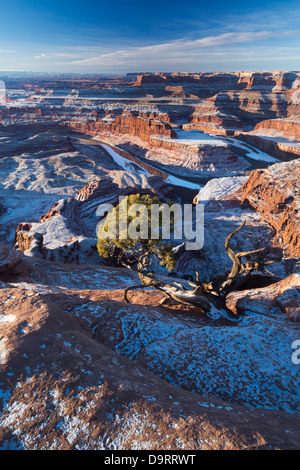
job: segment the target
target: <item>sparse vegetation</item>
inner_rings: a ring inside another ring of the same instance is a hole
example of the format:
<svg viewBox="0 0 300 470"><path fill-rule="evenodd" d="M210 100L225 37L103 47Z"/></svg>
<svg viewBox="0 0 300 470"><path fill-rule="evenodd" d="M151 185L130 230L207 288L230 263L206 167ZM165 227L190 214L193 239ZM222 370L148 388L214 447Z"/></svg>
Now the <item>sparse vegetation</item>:
<svg viewBox="0 0 300 470"><path fill-rule="evenodd" d="M267 272L265 267L278 259L268 259L266 246L249 251L234 252L230 245L230 240L244 227L245 221L235 230L226 237L224 247L233 264L231 271L215 278L208 283L202 282L198 271L195 272L195 279L187 281L192 289L178 282L168 283L158 278L154 268L157 261L171 272L174 268L176 263L172 244L162 239L161 232L162 219L159 220L159 235L157 239L151 239L151 205L160 203L157 197L153 198L147 195L142 196L138 194L126 197L126 202L129 209L123 222L121 217L122 208L118 205L113 213L108 214L103 224L104 231L109 231L109 226L116 224L116 237L99 238L97 246L99 255L105 258L112 257L121 265L137 272L141 282L124 290L124 300L129 302L128 293L131 290L149 287L163 292L166 296L180 303L195 306L205 311L210 311L213 305L230 313L226 306L226 297L230 292L238 290L247 280L253 272ZM125 222L127 235L127 225L134 223L140 234L139 238L123 237L121 228ZM147 232L141 228L143 214L132 212L132 216L130 209L136 204L141 204L145 207L147 220ZM170 218L170 224L174 226L174 219Z"/></svg>

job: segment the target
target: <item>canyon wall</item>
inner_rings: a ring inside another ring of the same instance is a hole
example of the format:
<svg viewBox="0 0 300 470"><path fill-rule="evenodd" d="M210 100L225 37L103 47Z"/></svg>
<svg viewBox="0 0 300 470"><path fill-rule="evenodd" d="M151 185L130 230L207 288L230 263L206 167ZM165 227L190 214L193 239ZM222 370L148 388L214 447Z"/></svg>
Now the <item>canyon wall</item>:
<svg viewBox="0 0 300 470"><path fill-rule="evenodd" d="M98 119L94 122L80 123L82 122L69 122L68 124L74 129L79 132L95 135L105 132L131 135L140 137L144 141L149 142L152 135L161 135L169 137L176 137L176 133L169 124L160 120L151 118L153 116L147 117L138 115L136 116L127 113L126 115L116 116L112 120Z"/></svg>
<svg viewBox="0 0 300 470"><path fill-rule="evenodd" d="M289 256L296 257L300 257L300 215L299 211L300 201L300 159L288 162L276 164L264 170L257 170L251 173L249 179L245 182L240 191L241 200L244 205L249 205L261 214L263 219L275 229L278 244L285 247Z"/></svg>
<svg viewBox="0 0 300 470"><path fill-rule="evenodd" d="M283 135L287 137L291 137L296 139L300 139L300 119L294 119L289 118L285 119L264 120L259 123L255 126L254 131L266 131L264 130L270 131L274 133L274 131Z"/></svg>

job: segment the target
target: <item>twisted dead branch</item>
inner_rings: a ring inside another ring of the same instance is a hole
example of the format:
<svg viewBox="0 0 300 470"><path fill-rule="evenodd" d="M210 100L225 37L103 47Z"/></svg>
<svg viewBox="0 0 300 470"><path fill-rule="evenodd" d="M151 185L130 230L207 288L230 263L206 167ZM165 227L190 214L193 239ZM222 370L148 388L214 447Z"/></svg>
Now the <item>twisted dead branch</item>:
<svg viewBox="0 0 300 470"><path fill-rule="evenodd" d="M208 283L201 282L199 272L195 272L196 281L187 281L192 288L191 290L179 282L167 283L161 280L156 279L154 272L149 271L150 263L150 252L143 253L138 260L136 270L129 265L123 262L122 264L128 268L138 273L142 284L126 288L124 294L124 300L129 303L128 294L130 290L149 288L153 288L161 292L166 296L182 304L198 307L205 312L209 312L213 306L223 309L229 313L233 313L226 306L226 297L230 292L238 290L249 278L253 272L270 273L266 270L266 266L282 259L283 258L267 259L267 248L265 247L253 250L236 252L231 248L230 243L232 239L244 226L246 222L243 222L240 226L227 236L225 240L224 247L228 255L232 261L232 267L229 273L214 280Z"/></svg>

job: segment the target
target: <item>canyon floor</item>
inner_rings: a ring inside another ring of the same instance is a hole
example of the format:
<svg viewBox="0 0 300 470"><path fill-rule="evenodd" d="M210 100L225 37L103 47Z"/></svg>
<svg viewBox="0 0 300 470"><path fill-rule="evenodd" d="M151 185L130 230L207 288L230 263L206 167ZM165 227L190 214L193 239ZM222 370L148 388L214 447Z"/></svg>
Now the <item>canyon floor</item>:
<svg viewBox="0 0 300 470"><path fill-rule="evenodd" d="M6 83L6 101L0 109L0 450L232 450L299 449L300 439L299 323L300 315L300 109L297 101L300 74L293 72L206 74L144 74L121 77L94 77L9 74L0 78ZM155 290L136 290L129 304L124 301L124 289L140 283L137 274L97 255L97 208L103 204L117 205L120 197L146 193L162 201L204 207L204 244L200 250L186 251L186 238L174 245L176 266L170 274L164 267L156 267L157 277L184 285L195 278L195 270L205 283L231 270L232 262L224 248L225 238L244 222L245 226L236 235L231 248L242 252L265 247L276 259L267 272L257 272L238 290L226 297L227 310L212 307L209 311L172 301L163 304L164 294Z"/></svg>

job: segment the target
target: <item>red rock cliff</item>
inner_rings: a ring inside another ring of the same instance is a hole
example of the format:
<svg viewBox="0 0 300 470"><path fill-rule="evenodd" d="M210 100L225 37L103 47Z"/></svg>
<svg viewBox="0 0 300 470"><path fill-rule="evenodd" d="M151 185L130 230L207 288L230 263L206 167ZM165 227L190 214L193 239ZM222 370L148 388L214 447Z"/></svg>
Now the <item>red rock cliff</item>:
<svg viewBox="0 0 300 470"><path fill-rule="evenodd" d="M76 122L69 122L68 124L77 131L95 135L104 132L120 134L127 134L133 136L137 136L146 142L150 142L151 135L162 135L168 137L176 137L176 133L168 123L158 119L153 119L153 116L147 117L138 115L137 117L129 114L117 116L113 119L107 121L99 119L94 122L88 122L84 123Z"/></svg>
<svg viewBox="0 0 300 470"><path fill-rule="evenodd" d="M288 256L300 257L300 215L299 211L300 203L300 159L276 164L264 170L255 170L250 176L241 189L242 199L243 203L247 203L262 214L262 218L276 230L276 238L278 243L286 247Z"/></svg>

